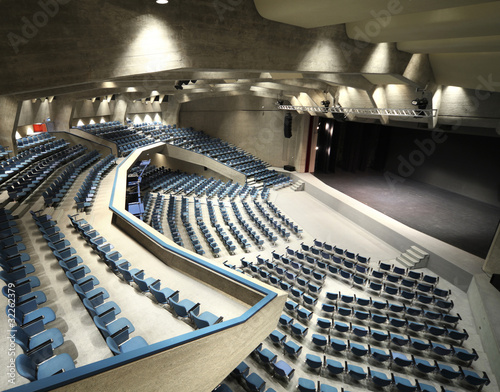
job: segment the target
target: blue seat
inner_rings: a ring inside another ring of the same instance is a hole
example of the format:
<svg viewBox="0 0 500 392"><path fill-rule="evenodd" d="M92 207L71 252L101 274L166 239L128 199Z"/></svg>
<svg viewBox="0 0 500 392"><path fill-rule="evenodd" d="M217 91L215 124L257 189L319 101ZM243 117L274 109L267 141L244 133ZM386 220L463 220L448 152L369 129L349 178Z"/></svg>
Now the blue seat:
<svg viewBox="0 0 500 392"><path fill-rule="evenodd" d="M319 392L338 392L338 389L335 387L331 386L327 384L321 383Z"/></svg>
<svg viewBox="0 0 500 392"><path fill-rule="evenodd" d="M200 304L192 301L188 299L184 299L179 302L175 301L171 296L168 301L177 316L183 318L189 317L190 311L197 315L199 311Z"/></svg>
<svg viewBox="0 0 500 392"><path fill-rule="evenodd" d="M380 342L385 341L389 339L389 333L382 331L371 329L371 327L369 327L370 335L375 340Z"/></svg>
<svg viewBox="0 0 500 392"><path fill-rule="evenodd" d="M436 371L437 367L435 362L431 363L427 360L420 358L416 357L418 358L413 357L415 367L419 370L424 373L431 373Z"/></svg>
<svg viewBox="0 0 500 392"><path fill-rule="evenodd" d="M345 333L349 331L350 329L350 325L347 324L342 322L336 321L334 321L333 328L340 332Z"/></svg>
<svg viewBox="0 0 500 392"><path fill-rule="evenodd" d="M241 378L245 378L249 373L249 367L243 360L231 373L232 376L234 377Z"/></svg>
<svg viewBox="0 0 500 392"><path fill-rule="evenodd" d="M270 350L262 347L262 342L255 350L256 353L263 364L269 365L275 362L277 358L277 355Z"/></svg>
<svg viewBox="0 0 500 392"><path fill-rule="evenodd" d="M64 341L62 334L59 329L55 328L51 328L31 336L26 333L25 330L18 326L14 326L11 330L11 335L15 335L15 341L23 350L26 353L31 350L34 350L41 346L48 341L49 341L53 349L58 347L62 345ZM44 361L49 358L43 358Z"/></svg>
<svg viewBox="0 0 500 392"><path fill-rule="evenodd" d="M55 320L56 317L54 311L50 308L47 307L37 308L36 301L35 299L31 299L28 303L21 306L16 306L14 312L14 317L17 325L23 327L23 325L28 324L33 321L40 317L42 318L43 326ZM6 307L6 313L8 317L12 316L11 308L8 304Z"/></svg>
<svg viewBox="0 0 500 392"><path fill-rule="evenodd" d="M428 350L431 346L431 345L430 341L424 341L416 338L410 337L410 342L411 346L420 351L424 351Z"/></svg>
<svg viewBox="0 0 500 392"><path fill-rule="evenodd" d="M323 303L321 307L321 309L323 312L333 316L333 314L335 311L335 305L324 303Z"/></svg>
<svg viewBox="0 0 500 392"><path fill-rule="evenodd" d="M462 374L461 368L455 369L451 366L447 364L436 362L437 368L440 374L445 378L451 380L455 379L463 375Z"/></svg>
<svg viewBox="0 0 500 392"><path fill-rule="evenodd" d="M368 335L369 331L366 327L358 325L352 325L351 323L351 332L355 335L359 337L364 337Z"/></svg>
<svg viewBox="0 0 500 392"><path fill-rule="evenodd" d="M368 353L369 348L361 344L350 341L348 341L348 345L350 352L358 357L362 357L367 355Z"/></svg>
<svg viewBox="0 0 500 392"><path fill-rule="evenodd" d="M179 301L179 291L175 291L167 287L161 289L161 284L160 280L158 280L149 286L149 290L160 304L167 304L170 297L177 302Z"/></svg>
<svg viewBox="0 0 500 392"><path fill-rule="evenodd" d="M386 374L381 372L372 370L368 366L368 374L370 379L375 386L380 387L384 387L388 386L392 384L392 378L387 376Z"/></svg>
<svg viewBox="0 0 500 392"><path fill-rule="evenodd" d="M320 373L323 366L323 358L313 354L308 354L307 353L305 362L307 366L311 369L316 370Z"/></svg>
<svg viewBox="0 0 500 392"><path fill-rule="evenodd" d="M278 323L284 327L288 327L293 321L293 319L287 315L286 314L282 314L279 319L278 322Z"/></svg>
<svg viewBox="0 0 500 392"><path fill-rule="evenodd" d="M294 341L290 340L290 341L285 342L283 346L284 348L284 353L288 354L293 357L299 357L302 350L302 346L298 345Z"/></svg>
<svg viewBox="0 0 500 392"><path fill-rule="evenodd" d="M354 380L356 381L360 381L367 378L367 374L363 368L359 366L348 363L346 363L346 371L349 376Z"/></svg>
<svg viewBox="0 0 500 392"><path fill-rule="evenodd" d="M443 356L450 355L453 351L453 350L452 346L448 347L440 343L430 341L430 345L432 350L433 351L437 354Z"/></svg>
<svg viewBox="0 0 500 392"><path fill-rule="evenodd" d="M34 381L49 377L62 371L66 372L75 368L74 362L70 355L66 353L63 353L58 355L53 356L49 359L39 365L36 364L31 358L24 354L21 354L16 357L15 363L17 372L22 376L31 381Z"/></svg>
<svg viewBox="0 0 500 392"><path fill-rule="evenodd" d="M386 315L379 314L375 313L371 313L371 317L372 321L378 324L384 324L386 323L388 319Z"/></svg>
<svg viewBox="0 0 500 392"><path fill-rule="evenodd" d="M407 335L406 337L401 335L395 334L389 332L391 342L392 342L399 346L405 346L409 344L409 338Z"/></svg>
<svg viewBox="0 0 500 392"><path fill-rule="evenodd" d="M462 373L464 381L468 384L472 386L479 386L479 390L481 390L484 385L486 385L490 384L490 380L485 371L482 376L480 376L475 372L471 370L461 368Z"/></svg>
<svg viewBox="0 0 500 392"><path fill-rule="evenodd" d="M280 345L282 345L287 340L287 336L279 331L278 330L274 330L269 336L270 340L274 343Z"/></svg>
<svg viewBox="0 0 500 392"><path fill-rule="evenodd" d="M317 392L316 383L310 379L304 378L302 378L302 377L298 379L298 388L300 392Z"/></svg>
<svg viewBox="0 0 500 392"><path fill-rule="evenodd" d="M297 318L302 320L309 321L310 321L313 315L314 314L310 311L304 308L299 308L296 310L297 316Z"/></svg>
<svg viewBox="0 0 500 392"><path fill-rule="evenodd" d="M325 366L330 375L336 376L341 374L345 372L345 368L343 363L339 361L332 359L328 358L327 360L325 357Z"/></svg>
<svg viewBox="0 0 500 392"><path fill-rule="evenodd" d="M265 388L266 384L266 383L259 375L255 373L252 373L246 377L245 380L246 384L248 388L251 392L263 392Z"/></svg>
<svg viewBox="0 0 500 392"><path fill-rule="evenodd" d="M329 330L330 329L332 325L332 321L329 319L319 318L318 316L317 321L317 326L320 328Z"/></svg>
<svg viewBox="0 0 500 392"><path fill-rule="evenodd" d="M436 388L434 386L420 382L421 381L416 380L416 381L418 388L417 388L419 392L438 392Z"/></svg>
<svg viewBox="0 0 500 392"><path fill-rule="evenodd" d="M99 329L104 337L113 336L121 331L127 329L130 334L136 329L133 325L128 319L124 318L115 319L114 313L101 317L95 315L93 319L95 324Z"/></svg>
<svg viewBox="0 0 500 392"><path fill-rule="evenodd" d="M472 362L478 359L478 355L475 349L472 349L472 351L469 351L463 348L452 346L453 355L457 358L465 362L468 362L467 366L470 366Z"/></svg>
<svg viewBox="0 0 500 392"><path fill-rule="evenodd" d="M347 348L347 343L344 341L343 340L331 337L330 340L330 344L333 350L340 352L345 351Z"/></svg>
<svg viewBox="0 0 500 392"><path fill-rule="evenodd" d="M368 344L369 350L369 354L370 354L372 358L379 362L383 362L387 361L391 358L391 354L381 349L372 347Z"/></svg>
<svg viewBox="0 0 500 392"><path fill-rule="evenodd" d="M406 392L412 392L417 390L418 386L417 382L414 383L416 384L412 384L411 381L403 377L393 375L393 383L399 391Z"/></svg>
<svg viewBox="0 0 500 392"><path fill-rule="evenodd" d="M190 319L193 321L197 329L199 329L207 327L218 323L223 321L223 317L222 316L218 316L208 311L205 311L199 315L192 311L190 311L189 314Z"/></svg>
<svg viewBox="0 0 500 392"><path fill-rule="evenodd" d="M283 379L287 381L289 381L293 378L295 371L289 364L282 360L280 360L272 364L275 376L281 377Z"/></svg>
<svg viewBox="0 0 500 392"><path fill-rule="evenodd" d="M413 358L409 357L405 354L400 352L394 352L390 350L391 358L392 363L397 365L401 367L407 367L413 365Z"/></svg>
<svg viewBox="0 0 500 392"><path fill-rule="evenodd" d="M136 336L131 338L128 337L128 329L124 332L126 339L119 343L116 338L109 336L106 339L108 346L112 351L116 355L129 352L148 346L146 340L140 336Z"/></svg>
<svg viewBox="0 0 500 392"><path fill-rule="evenodd" d="M306 336L308 332L308 328L298 323L294 323L290 325L291 330L291 334L299 338L305 337Z"/></svg>
<svg viewBox="0 0 500 392"><path fill-rule="evenodd" d="M328 342L328 335L326 338L324 335L318 334L313 334L312 337L312 343L318 347L323 350L325 350L329 343Z"/></svg>

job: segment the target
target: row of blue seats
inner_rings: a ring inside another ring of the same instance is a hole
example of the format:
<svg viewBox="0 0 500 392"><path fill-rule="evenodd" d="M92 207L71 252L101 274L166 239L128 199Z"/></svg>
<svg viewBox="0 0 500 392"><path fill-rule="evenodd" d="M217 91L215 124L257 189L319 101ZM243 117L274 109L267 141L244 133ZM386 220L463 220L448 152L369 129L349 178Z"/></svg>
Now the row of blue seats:
<svg viewBox="0 0 500 392"><path fill-rule="evenodd" d="M0 146L0 160L2 160L9 157L10 155L13 151L1 145Z"/></svg>
<svg viewBox="0 0 500 392"><path fill-rule="evenodd" d="M259 249L263 249L264 241L251 225L245 220L239 211L238 207L234 201L232 201L231 206L234 214L237 220L240 225L247 233L257 246ZM260 225L256 224L260 230L274 245L278 238L264 225Z"/></svg>
<svg viewBox="0 0 500 392"><path fill-rule="evenodd" d="M200 242L196 233L189 220L188 199L183 196L181 200L181 220L186 230L193 247L196 253L202 256L205 252Z"/></svg>
<svg viewBox="0 0 500 392"><path fill-rule="evenodd" d="M263 189L263 194L261 197L271 209L280 220L286 225L300 238L303 231L299 226L292 221L276 207L273 203L268 200L269 190L269 188L264 188L268 190L264 196L264 191Z"/></svg>
<svg viewBox="0 0 500 392"><path fill-rule="evenodd" d="M48 177L57 169L64 164L83 153L83 146L77 145L54 153L44 158L33 166L28 169L18 176L12 181L10 181L7 190L10 200L15 201L22 199L33 192Z"/></svg>
<svg viewBox="0 0 500 392"><path fill-rule="evenodd" d="M467 373L473 381L472 385L482 385L490 382L485 372L482 377L470 369L464 369L462 365L455 366L448 364L416 357L410 354L376 348L349 340L340 339L329 335L313 334L311 340L314 346L325 352L329 347L336 353L349 352L357 358L369 357L381 364L387 363L390 368L394 363L402 368L414 369L427 374L434 373L439 374L450 380L463 376ZM422 352L429 349L421 347L429 344L433 351L441 357L446 349L443 345L429 341L427 343L415 338L407 338L388 332L388 340L398 347L406 346L410 340L413 346ZM286 344L286 336L279 331L275 331L269 336L273 342L283 347L287 354L296 357L300 355L303 347L293 342ZM302 340L307 334L309 329L283 314L280 319L280 326L290 329L291 335ZM473 359L477 359L477 354L458 347L452 346L448 349L461 361L468 362L468 367ZM323 360L315 354L306 354L306 363L313 369L321 369L323 365ZM332 360L331 364L336 364L329 370L333 374L341 374L346 370L339 361ZM381 337L370 330L377 342Z"/></svg>
<svg viewBox="0 0 500 392"><path fill-rule="evenodd" d="M8 298L9 302L6 308L6 312L11 329L11 333L16 343L23 349L23 354L18 355L15 360L15 367L19 374L31 381L45 378L64 371L68 371L76 367L71 356L65 352L54 356L54 350L64 344L64 339L60 330L56 328L45 329L45 327L57 318L52 308L37 306L46 302L47 298L43 291L32 291L32 289L40 286L40 281L35 275L27 276L35 272L35 267L27 262L31 259L27 253L19 253L26 248L22 242L22 236L13 233L19 233L15 219L9 210L3 209L0 212L1 219L13 222L10 228L11 236L6 231L2 232L0 259L0 264L3 270L0 274L0 278L7 284L2 289L3 294Z"/></svg>
<svg viewBox="0 0 500 392"><path fill-rule="evenodd" d="M346 259L356 264L366 265L370 262L371 258L357 254L346 249L340 248L335 246L331 246L325 243L320 242L315 239L314 242L315 246L310 246L301 242L301 247L303 252L308 252L314 256L320 256L326 261L331 260L338 264ZM322 244L323 248L319 249L318 243Z"/></svg>
<svg viewBox="0 0 500 392"><path fill-rule="evenodd" d="M121 258L122 256L106 239L97 233L97 237L93 234L88 234L95 230L83 219L78 219L74 216L67 215L71 221L73 226L85 239L99 255L102 261L114 272L121 275L122 279L129 284L136 284L139 290L144 293L151 293L159 304L168 304L179 318L191 320L196 328L203 328L220 322L224 319L207 311L200 314L200 304L187 299L179 300L179 291L175 291L167 287L161 288L161 280L150 277L146 277L144 270L134 269L129 261ZM98 242L96 238L102 238Z"/></svg>
<svg viewBox="0 0 500 392"><path fill-rule="evenodd" d="M286 228L282 227L280 223L272 217L266 212L261 204L255 199L253 201L255 205L264 217L271 225L274 229L276 229L281 236L288 242L291 234ZM249 205L245 202L242 203L249 214L252 212L253 216L255 216L251 210Z"/></svg>
<svg viewBox="0 0 500 392"><path fill-rule="evenodd" d="M224 245L230 254L234 254L237 248L235 244L231 238L224 229L221 224L219 224L215 214L215 211L211 200L207 200L207 207L210 219L212 225L223 242Z"/></svg>
<svg viewBox="0 0 500 392"><path fill-rule="evenodd" d="M40 133L34 134L33 135L17 139L16 138L16 143L19 151L20 149L29 148L45 143L46 143L56 138L52 136L51 136L49 132L44 132Z"/></svg>
<svg viewBox="0 0 500 392"><path fill-rule="evenodd" d="M61 200L70 188L81 172L96 161L99 157L99 155L95 149L78 158L68 165L64 170L45 190L42 195L44 199L44 203L46 207L57 205Z"/></svg>
<svg viewBox="0 0 500 392"><path fill-rule="evenodd" d="M58 260L60 266L92 318L96 326L100 331L108 346L115 356L148 345L142 337L138 336L131 338L129 336L135 329L132 323L126 318L115 318L122 311L114 301L104 301L109 298L109 293L103 288L99 286L99 280L91 274L91 270L76 253L75 249L71 247L71 243L67 240L62 232L58 231L48 235L44 229L56 227L56 222L49 215L32 213L33 217L54 255Z"/></svg>
<svg viewBox="0 0 500 392"><path fill-rule="evenodd" d="M324 258L333 260L333 256L335 256L343 259L346 258L361 264L367 264L371 261L369 257L365 257L350 251L346 249L331 245L325 242L322 242L314 238L313 243L313 247L307 244L301 243L302 250L305 252L309 252L315 255L320 255Z"/></svg>
<svg viewBox="0 0 500 392"><path fill-rule="evenodd" d="M177 207L177 198L170 194L167 215L167 220L171 234L172 238L176 244L180 246L184 246L180 233L177 226L177 220L176 215Z"/></svg>
<svg viewBox="0 0 500 392"><path fill-rule="evenodd" d="M198 199L194 199L195 214L195 218L199 228L203 235L212 252L215 257L219 257L221 250L217 242L210 232L210 231L204 222L201 208L201 204Z"/></svg>
<svg viewBox="0 0 500 392"><path fill-rule="evenodd" d="M367 308L376 309L377 312L382 312L385 314L396 314L403 318L408 318L417 319L424 318L430 320L434 320L444 325L456 327L461 318L460 314L454 314L438 312L421 307L410 307L405 304L395 303L390 303L386 300L382 300L370 297L366 298L353 295L342 294L341 292L326 292L326 299L332 301L336 305L340 302L353 306L359 306L362 310L367 310Z"/></svg>
<svg viewBox="0 0 500 392"><path fill-rule="evenodd" d="M64 148L69 144L65 140L60 139L21 152L10 158L0 162L0 183L3 183L23 170L33 163L47 156Z"/></svg>
<svg viewBox="0 0 500 392"><path fill-rule="evenodd" d="M77 211L83 211L87 208L93 205L94 196L96 195L97 189L104 175L116 164L116 160L114 156L110 154L95 164L87 175L79 190L74 198Z"/></svg>
<svg viewBox="0 0 500 392"><path fill-rule="evenodd" d="M393 317L389 315L368 311L368 312L347 307L337 306L330 304L323 303L321 307L322 313L328 315L332 320L336 315L343 317L351 317L366 323L370 322L380 328L390 326L397 329L404 330L418 334L419 336L426 332L431 336L438 337L447 337L461 343L469 337L467 330L460 331L456 329L445 326L444 327L426 322L419 322L406 318ZM289 309L295 305L289 304ZM343 326L338 327L343 329Z"/></svg>

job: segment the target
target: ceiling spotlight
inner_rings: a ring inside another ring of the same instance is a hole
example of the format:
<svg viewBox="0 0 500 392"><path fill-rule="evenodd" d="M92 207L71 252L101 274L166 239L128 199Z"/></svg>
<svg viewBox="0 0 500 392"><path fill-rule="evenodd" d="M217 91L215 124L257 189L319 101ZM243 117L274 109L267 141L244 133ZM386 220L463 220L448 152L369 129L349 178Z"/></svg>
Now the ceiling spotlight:
<svg viewBox="0 0 500 392"><path fill-rule="evenodd" d="M328 100L323 100L325 101L321 101L321 104L326 108L328 108L330 104L330 101Z"/></svg>
<svg viewBox="0 0 500 392"><path fill-rule="evenodd" d="M191 80L191 83L195 84L197 81L198 80Z"/></svg>
<svg viewBox="0 0 500 392"><path fill-rule="evenodd" d="M167 4L168 2L168 0L156 0L156 3L159 4Z"/></svg>
<svg viewBox="0 0 500 392"><path fill-rule="evenodd" d="M178 84L174 85L175 89L178 90L183 90L183 89L182 85Z"/></svg>

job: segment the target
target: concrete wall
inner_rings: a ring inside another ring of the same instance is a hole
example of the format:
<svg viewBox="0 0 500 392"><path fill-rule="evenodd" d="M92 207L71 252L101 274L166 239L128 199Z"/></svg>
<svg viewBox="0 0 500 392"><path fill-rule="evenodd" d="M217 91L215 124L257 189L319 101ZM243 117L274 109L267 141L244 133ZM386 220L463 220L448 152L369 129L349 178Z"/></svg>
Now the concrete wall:
<svg viewBox="0 0 500 392"><path fill-rule="evenodd" d="M111 153L116 156L117 154L117 147L115 143L108 141L85 132L75 129L70 130L72 131L57 131L50 133L60 139L64 139L75 145L77 144L81 144L88 148L90 152L92 150L97 150L103 157L108 155Z"/></svg>
<svg viewBox="0 0 500 392"><path fill-rule="evenodd" d="M285 112L276 110L275 105L276 100L243 95L232 97L223 97L211 99L203 99L183 104L180 111L179 122L180 127L192 127L197 130L202 130L209 135L229 142L239 147L274 166L279 167L286 165L293 165L298 169L305 166L305 150L307 146L307 134L309 122L309 115L292 112L292 137L288 139L284 137L284 118Z"/></svg>

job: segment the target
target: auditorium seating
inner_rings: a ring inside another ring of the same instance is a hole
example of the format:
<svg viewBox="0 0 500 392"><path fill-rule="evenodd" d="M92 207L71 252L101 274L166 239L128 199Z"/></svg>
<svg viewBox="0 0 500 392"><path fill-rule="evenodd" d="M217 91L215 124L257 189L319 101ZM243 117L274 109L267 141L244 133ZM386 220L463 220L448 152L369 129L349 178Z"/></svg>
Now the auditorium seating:
<svg viewBox="0 0 500 392"><path fill-rule="evenodd" d="M1 254L2 279L6 284L1 291L9 300L6 311L11 327L11 334L14 338L14 342L22 348L24 354L19 354L15 359L15 367L18 373L29 380L33 381L49 377L62 371L68 371L76 367L72 357L66 353L55 354L53 349L60 348L64 343L64 339L60 329L53 327L46 329L45 325L53 325L52 322L56 320L56 314L50 307L38 307L47 300L43 291L31 291L36 287L40 287L40 280L33 274L37 272L32 264L25 263L30 260L29 255L22 259L19 257L21 251L27 249L22 242L22 236L14 234L10 236L5 236L0 240ZM16 220L9 209L1 209L0 214L2 221L11 223L10 227L16 227ZM18 326L12 326L13 320Z"/></svg>

